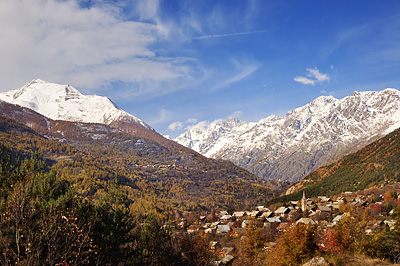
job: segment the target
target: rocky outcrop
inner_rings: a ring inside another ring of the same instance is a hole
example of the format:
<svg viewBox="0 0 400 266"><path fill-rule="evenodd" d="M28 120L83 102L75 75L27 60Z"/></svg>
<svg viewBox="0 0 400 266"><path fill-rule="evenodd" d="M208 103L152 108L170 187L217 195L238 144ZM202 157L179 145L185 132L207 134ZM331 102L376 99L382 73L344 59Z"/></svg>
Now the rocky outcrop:
<svg viewBox="0 0 400 266"><path fill-rule="evenodd" d="M322 257L314 257L314 258L302 265L305 266L328 266L330 265L328 261Z"/></svg>

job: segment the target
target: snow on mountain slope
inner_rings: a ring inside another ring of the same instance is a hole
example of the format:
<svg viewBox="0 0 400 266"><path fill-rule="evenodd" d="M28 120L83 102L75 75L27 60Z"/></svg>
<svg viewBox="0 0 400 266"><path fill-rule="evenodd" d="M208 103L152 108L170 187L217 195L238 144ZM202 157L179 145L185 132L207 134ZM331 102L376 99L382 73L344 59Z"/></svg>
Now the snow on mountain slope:
<svg viewBox="0 0 400 266"><path fill-rule="evenodd" d="M61 120L78 122L110 124L116 121L123 121L132 122L148 129L153 130L151 127L138 118L118 108L109 98L95 95L83 95L76 89L68 85L64 85L51 83L39 79L35 79L30 82L19 89L10 91L4 93L0 93L0 99L7 102L29 108L45 116L55 120Z"/></svg>
<svg viewBox="0 0 400 266"><path fill-rule="evenodd" d="M196 126L174 139L179 143L191 148L209 157L229 160L249 170L254 173L267 179L298 181L312 171L326 163L343 156L349 149L356 146L360 148L369 142L392 131L400 126L400 91L393 89L387 89L379 92L356 92L352 95L339 100L331 96L321 96L310 103L287 113L285 117L281 117L273 115L256 122L248 123L231 118L224 121L220 120L211 123L206 127Z"/></svg>

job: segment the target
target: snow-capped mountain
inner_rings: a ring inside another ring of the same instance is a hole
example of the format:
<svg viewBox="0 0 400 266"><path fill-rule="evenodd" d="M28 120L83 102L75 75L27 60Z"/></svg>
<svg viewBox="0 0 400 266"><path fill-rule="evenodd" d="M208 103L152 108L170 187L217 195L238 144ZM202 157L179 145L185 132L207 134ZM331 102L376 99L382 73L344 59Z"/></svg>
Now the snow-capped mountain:
<svg viewBox="0 0 400 266"><path fill-rule="evenodd" d="M400 126L400 92L395 89L387 89L382 91L356 92L352 95L341 99L337 99L331 96L322 96L304 106L289 112L283 117L273 115L259 121L248 123L231 118L224 121L218 120L209 124L207 127L195 126L179 136L174 140L179 143L195 150L202 154L212 158L220 158L232 161L238 165L247 169L254 173L267 179L298 181L310 172L323 165L346 154L351 149L361 148L369 142L392 131Z"/></svg>
<svg viewBox="0 0 400 266"><path fill-rule="evenodd" d="M109 98L95 95L83 95L76 89L71 86L51 83L39 79L35 79L30 82L19 89L10 91L4 93L0 93L0 99L7 102L29 108L45 116L54 120L60 120L76 122L95 123L105 124L109 125L118 121L128 122L136 124L148 129L152 130L151 127L138 118L118 108Z"/></svg>

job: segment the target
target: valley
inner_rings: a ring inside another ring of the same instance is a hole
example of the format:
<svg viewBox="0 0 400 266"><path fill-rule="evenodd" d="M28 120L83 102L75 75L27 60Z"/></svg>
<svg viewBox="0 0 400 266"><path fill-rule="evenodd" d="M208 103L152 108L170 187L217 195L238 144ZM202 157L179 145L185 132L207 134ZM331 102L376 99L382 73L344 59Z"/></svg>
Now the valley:
<svg viewBox="0 0 400 266"><path fill-rule="evenodd" d="M1 153L0 190L1 194L0 245L3 255L0 260L4 264L33 261L44 264L88 265L190 265L301 265L312 259L319 259L326 265L340 265L361 256L379 259L386 265L397 263L400 252L396 247L399 240L400 150L399 112L400 93L392 89L379 92L360 92L340 100L322 97L303 107L289 112L285 118L272 116L257 123L247 123L234 119L212 124L205 130L193 128L180 138L188 140L187 147L165 138L140 119L127 114L113 105L100 107L106 120L85 120L93 111L78 106L94 99L88 106L95 106L109 100L86 96L70 86L54 85L35 79L18 90L3 94L0 103L0 133ZM281 174L279 180L265 176L254 170L254 163L261 150L270 154L269 146L283 157L271 158L268 171ZM236 158L248 158L249 171L240 167L241 163L215 154L235 154ZM48 96L35 97L35 90L44 90ZM72 243L70 249L62 250L59 245L65 242ZM6 102L8 98L24 100L19 102ZM46 116L48 110L58 114ZM50 231L39 231L46 226Z"/></svg>

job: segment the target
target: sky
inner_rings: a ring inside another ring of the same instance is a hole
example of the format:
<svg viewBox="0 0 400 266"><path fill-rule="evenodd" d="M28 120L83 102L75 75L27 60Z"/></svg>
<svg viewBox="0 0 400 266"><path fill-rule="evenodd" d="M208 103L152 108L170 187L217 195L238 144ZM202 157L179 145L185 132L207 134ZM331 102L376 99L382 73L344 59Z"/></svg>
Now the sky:
<svg viewBox="0 0 400 266"><path fill-rule="evenodd" d="M380 90L400 87L400 2L396 0L284 0L82 0L0 0L0 92L16 89L36 78L56 83L72 85L84 94L95 94L108 97L119 107L145 121L161 134L175 137L196 124L205 125L215 120L236 117L247 122L256 121L273 114L284 116L289 111L302 106L323 95L330 95L340 99L357 91Z"/></svg>

